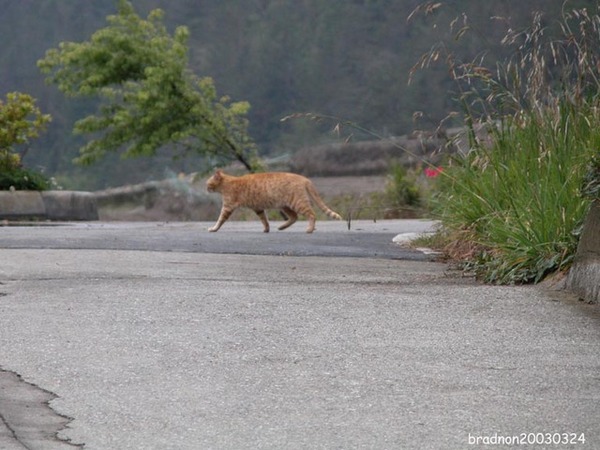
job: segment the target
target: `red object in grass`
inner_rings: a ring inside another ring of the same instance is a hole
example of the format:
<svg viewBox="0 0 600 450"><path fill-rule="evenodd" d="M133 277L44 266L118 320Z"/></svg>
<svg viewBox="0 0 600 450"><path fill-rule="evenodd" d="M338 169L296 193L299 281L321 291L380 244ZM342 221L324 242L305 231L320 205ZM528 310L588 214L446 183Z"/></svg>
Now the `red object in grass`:
<svg viewBox="0 0 600 450"><path fill-rule="evenodd" d="M434 168L428 167L424 169L424 173L426 177L433 178L437 177L441 172L442 174L443 168L441 167Z"/></svg>

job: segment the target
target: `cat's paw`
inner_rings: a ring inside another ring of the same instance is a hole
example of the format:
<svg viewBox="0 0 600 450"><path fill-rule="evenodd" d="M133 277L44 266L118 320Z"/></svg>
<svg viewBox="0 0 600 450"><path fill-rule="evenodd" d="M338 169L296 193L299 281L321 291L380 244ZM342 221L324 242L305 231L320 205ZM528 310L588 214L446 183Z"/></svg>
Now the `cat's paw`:
<svg viewBox="0 0 600 450"><path fill-rule="evenodd" d="M218 231L218 227L214 226L213 227L209 227L207 230L210 232L214 232Z"/></svg>

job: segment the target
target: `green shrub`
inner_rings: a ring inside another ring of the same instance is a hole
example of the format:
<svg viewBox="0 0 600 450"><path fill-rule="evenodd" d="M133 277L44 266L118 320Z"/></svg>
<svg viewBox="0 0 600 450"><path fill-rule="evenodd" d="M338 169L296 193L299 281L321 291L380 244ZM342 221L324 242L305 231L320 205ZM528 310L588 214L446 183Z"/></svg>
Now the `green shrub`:
<svg viewBox="0 0 600 450"><path fill-rule="evenodd" d="M37 106L34 98L29 95L17 92L7 93L5 101L0 100L0 190L16 189L21 190L43 190L48 188L50 183L44 176L36 172L22 167L20 155L13 150L16 146L26 144L32 139L37 137L51 119L49 115L43 115Z"/></svg>
<svg viewBox="0 0 600 450"><path fill-rule="evenodd" d="M600 140L600 117L595 111L575 109L567 105L556 110L549 110L541 117L529 116L527 120L518 123L510 118L497 125L490 125L491 144L489 148L483 145L475 146L468 155L454 160L454 164L446 171L438 201L437 210L445 226L455 230L469 230L474 243L488 249L475 258L473 265L482 277L491 282L518 282L539 281L548 273L568 267L576 250L577 238L573 233L581 223L589 205L589 200L579 195L586 164Z"/></svg>
<svg viewBox="0 0 600 450"><path fill-rule="evenodd" d="M4 169L0 167L0 190L8 190L12 189L19 190L35 190L39 191L49 189L50 183L46 177L38 172L21 167L5 168Z"/></svg>
<svg viewBox="0 0 600 450"><path fill-rule="evenodd" d="M386 196L392 206L404 206L417 207L421 205L421 193L415 179L414 175L409 175L404 167L397 163L391 165L388 175L388 180L386 188Z"/></svg>
<svg viewBox="0 0 600 450"><path fill-rule="evenodd" d="M600 37L600 17L582 10L565 13L560 26L563 36L551 36L542 25L541 15L535 15L532 27L524 32L509 31L503 42L516 47L513 56L492 71L482 67L481 62L455 65L452 72L461 88L460 100L465 110L470 143L469 153L457 157L443 174L436 210L448 234L470 242L474 250L469 251L459 244L455 244L467 257L468 265L487 281L505 283L540 281L548 274L569 267L577 247L577 233L593 197L598 195L598 160L600 153L600 82L596 72L600 59L597 42ZM483 132L475 129L483 124Z"/></svg>

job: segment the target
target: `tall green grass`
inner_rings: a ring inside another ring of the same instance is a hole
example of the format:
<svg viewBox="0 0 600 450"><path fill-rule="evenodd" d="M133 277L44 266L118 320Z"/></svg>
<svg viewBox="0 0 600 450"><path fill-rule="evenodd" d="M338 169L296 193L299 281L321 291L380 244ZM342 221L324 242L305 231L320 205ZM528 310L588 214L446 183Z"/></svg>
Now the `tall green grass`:
<svg viewBox="0 0 600 450"><path fill-rule="evenodd" d="M589 197L581 195L585 175L591 161L600 154L600 82L596 74L600 61L597 44L600 40L600 16L574 11L564 16L561 26L565 39L547 38L539 15L535 17L531 29L519 34L512 32L504 40L516 46L514 56L503 64L498 64L495 71L483 69L480 65L466 64L454 67L462 92L461 100L466 112L466 121L470 134L470 151L454 159L443 175L439 188L436 211L449 235L468 240L475 250L469 251L469 264L487 282L507 283L539 281L549 273L567 268L573 259L578 240L577 233L591 201ZM475 133L475 124L483 124L484 132Z"/></svg>
<svg viewBox="0 0 600 450"><path fill-rule="evenodd" d="M600 118L595 111L577 110L570 105L564 105L555 110L549 109L540 116L531 115L517 123L510 117L497 124L490 124L491 145L476 145L466 156L455 160L442 179L437 204L437 211L444 225L451 230L460 230L482 249L472 264L486 281L501 283L539 281L550 272L566 268L570 264L577 245L576 229L581 223L589 205L589 200L579 195L585 169L591 154L600 148Z"/></svg>

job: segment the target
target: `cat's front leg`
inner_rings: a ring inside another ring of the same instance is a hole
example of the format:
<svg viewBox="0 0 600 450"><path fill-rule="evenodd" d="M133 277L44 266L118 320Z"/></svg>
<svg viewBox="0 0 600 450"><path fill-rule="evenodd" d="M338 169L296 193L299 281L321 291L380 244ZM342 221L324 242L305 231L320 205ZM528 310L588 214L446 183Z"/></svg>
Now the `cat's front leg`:
<svg viewBox="0 0 600 450"><path fill-rule="evenodd" d="M214 226L208 228L207 230L210 232L216 232L220 228L221 224L217 222Z"/></svg>
<svg viewBox="0 0 600 450"><path fill-rule="evenodd" d="M223 224L231 215L233 211L225 208L222 208L220 215L215 225L209 228L208 229L209 232L214 232L218 231Z"/></svg>

